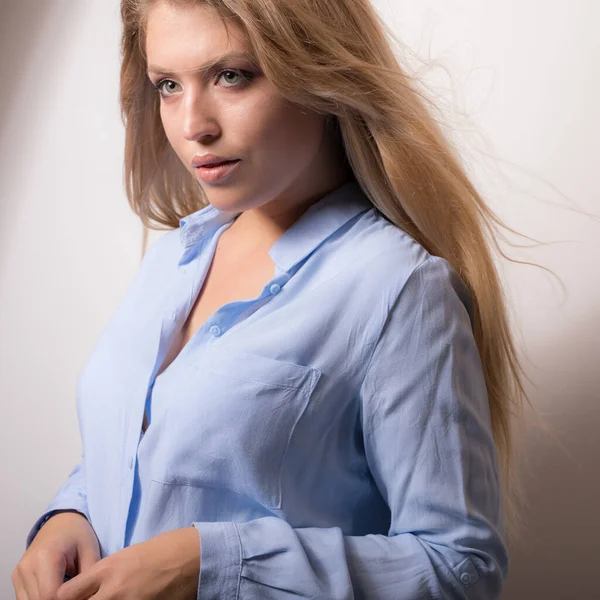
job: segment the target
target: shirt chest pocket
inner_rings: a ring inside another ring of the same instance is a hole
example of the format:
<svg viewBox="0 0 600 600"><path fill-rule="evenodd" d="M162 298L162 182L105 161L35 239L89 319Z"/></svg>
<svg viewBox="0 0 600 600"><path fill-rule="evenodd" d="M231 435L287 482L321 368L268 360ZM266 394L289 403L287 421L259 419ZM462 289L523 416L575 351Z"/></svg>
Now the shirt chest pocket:
<svg viewBox="0 0 600 600"><path fill-rule="evenodd" d="M165 483L176 483L200 487L223 488L249 497L269 508L281 508L281 474L285 463L288 447L298 421L306 408L322 373L317 369L237 350L221 349L216 353L212 347L198 362L190 367L169 399L165 417L168 446L154 477Z"/></svg>

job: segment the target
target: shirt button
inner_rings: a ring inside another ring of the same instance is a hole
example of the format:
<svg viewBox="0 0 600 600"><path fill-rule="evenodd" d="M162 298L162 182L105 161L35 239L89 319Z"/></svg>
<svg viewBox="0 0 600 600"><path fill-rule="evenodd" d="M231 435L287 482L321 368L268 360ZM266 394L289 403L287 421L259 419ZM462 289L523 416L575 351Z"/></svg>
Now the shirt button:
<svg viewBox="0 0 600 600"><path fill-rule="evenodd" d="M132 469L133 467L134 462L134 458L132 457L130 457L129 460L129 468Z"/></svg>
<svg viewBox="0 0 600 600"><path fill-rule="evenodd" d="M461 582L466 585L467 584L470 582L470 575L467 573L463 573L460 578Z"/></svg>
<svg viewBox="0 0 600 600"><path fill-rule="evenodd" d="M221 330L219 326L215 325L214 325L210 328L210 332L213 336L217 337L221 334Z"/></svg>
<svg viewBox="0 0 600 600"><path fill-rule="evenodd" d="M280 285L275 283L270 286L270 293L274 295L278 293L279 292L281 288Z"/></svg>
<svg viewBox="0 0 600 600"><path fill-rule="evenodd" d="M171 314L171 318L174 322L176 319L177 315L177 311L175 310L173 310Z"/></svg>

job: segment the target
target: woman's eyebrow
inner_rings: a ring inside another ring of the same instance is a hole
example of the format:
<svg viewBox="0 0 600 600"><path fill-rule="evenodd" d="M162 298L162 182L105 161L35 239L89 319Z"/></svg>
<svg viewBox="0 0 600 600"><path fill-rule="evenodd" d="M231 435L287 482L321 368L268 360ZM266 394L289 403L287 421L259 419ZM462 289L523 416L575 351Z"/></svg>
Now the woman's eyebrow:
<svg viewBox="0 0 600 600"><path fill-rule="evenodd" d="M221 55L209 61L198 68L186 70L188 72L208 73L215 67L232 58L241 58L249 61L253 63L255 62L251 53L247 52L232 52L227 54ZM148 65L147 70L148 72L152 72L159 75L176 75L177 73L169 71L162 67L155 65Z"/></svg>

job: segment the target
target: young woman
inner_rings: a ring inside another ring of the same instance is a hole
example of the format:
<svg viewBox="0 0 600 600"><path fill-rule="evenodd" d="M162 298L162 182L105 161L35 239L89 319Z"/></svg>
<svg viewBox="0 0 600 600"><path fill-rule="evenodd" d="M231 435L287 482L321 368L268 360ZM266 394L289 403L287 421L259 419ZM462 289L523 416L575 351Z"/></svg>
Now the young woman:
<svg viewBox="0 0 600 600"><path fill-rule="evenodd" d="M515 517L510 414L520 410L524 396L502 291L486 237L497 218L489 211L389 46L385 28L368 0L122 0L123 38L121 97L126 133L125 160L128 198L144 224L170 228L148 251L135 278L81 373L76 396L84 455L28 535L26 552L12 575L18 600L56 597L60 600L357 598L373 599L498 598L508 571L508 534Z"/></svg>

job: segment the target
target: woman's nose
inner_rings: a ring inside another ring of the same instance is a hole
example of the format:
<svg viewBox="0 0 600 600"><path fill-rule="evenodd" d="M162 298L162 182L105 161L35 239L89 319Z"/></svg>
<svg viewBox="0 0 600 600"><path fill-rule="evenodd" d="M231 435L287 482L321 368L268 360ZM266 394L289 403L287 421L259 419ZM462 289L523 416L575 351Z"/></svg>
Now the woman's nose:
<svg viewBox="0 0 600 600"><path fill-rule="evenodd" d="M193 141L200 139L207 136L217 136L220 132L217 116L211 101L196 94L191 94L184 100L183 113L183 135L186 140Z"/></svg>

